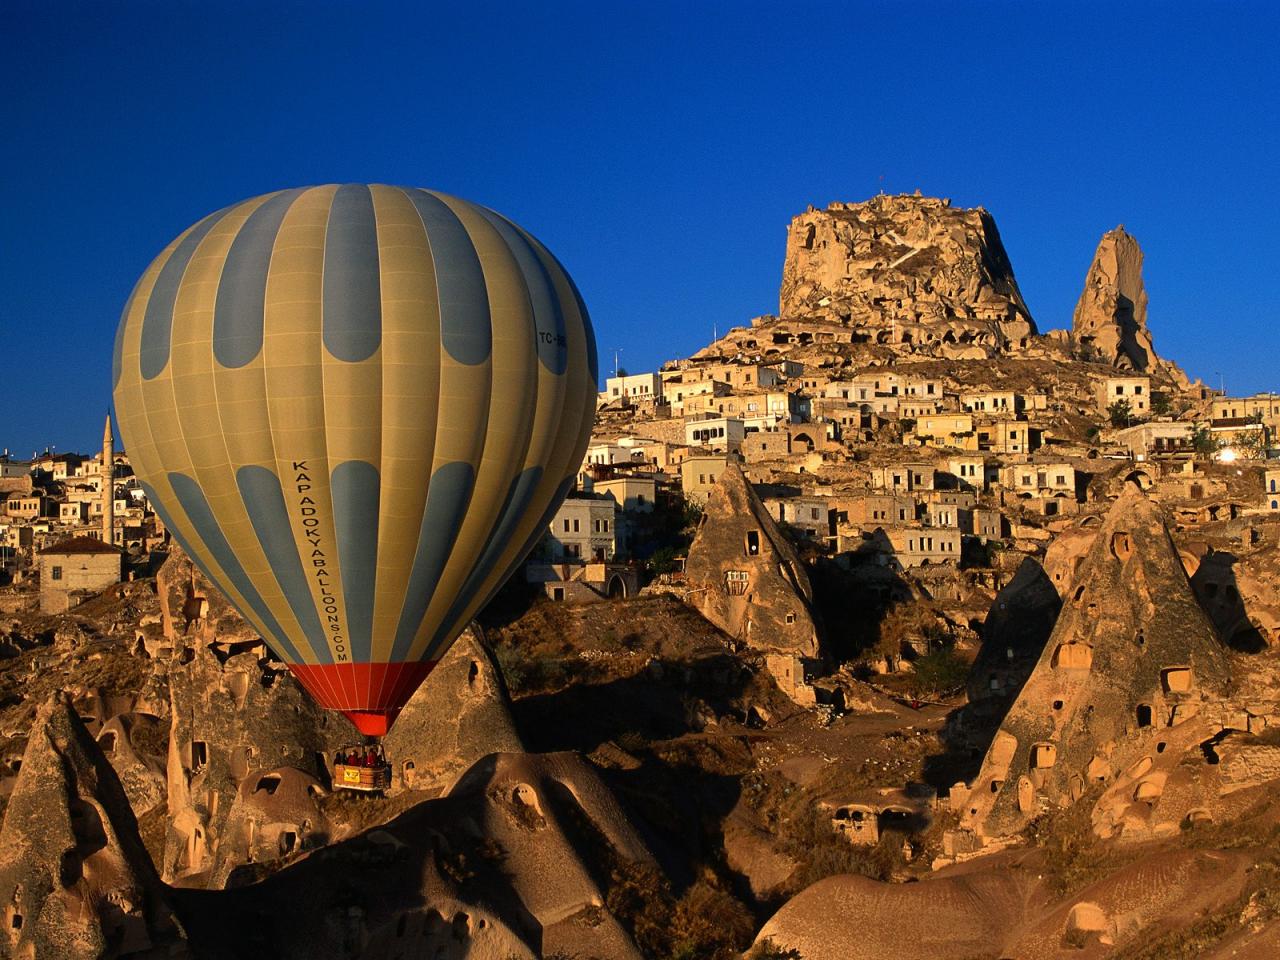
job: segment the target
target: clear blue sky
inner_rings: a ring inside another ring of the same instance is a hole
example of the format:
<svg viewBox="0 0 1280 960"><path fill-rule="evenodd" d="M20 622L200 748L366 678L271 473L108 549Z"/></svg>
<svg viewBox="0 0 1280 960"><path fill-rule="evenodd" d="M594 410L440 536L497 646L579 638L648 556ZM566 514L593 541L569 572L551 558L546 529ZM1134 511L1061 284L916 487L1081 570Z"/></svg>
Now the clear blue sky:
<svg viewBox="0 0 1280 960"><path fill-rule="evenodd" d="M616 349L632 372L695 350L721 329L775 310L786 225L806 205L916 189L992 210L1040 328L1066 327L1100 233L1122 222L1143 244L1155 347L1197 375L1235 391L1280 388L1276 357L1280 308L1280 21L1273 4L887 3L377 3L61 2L8 0L0 5L0 384L0 444L23 454L52 442L60 449L94 447L109 394L110 351L117 318L135 279L164 244L198 218L230 202L286 186L337 181L389 182L439 188L497 208L540 237L575 275L594 317L604 367Z"/></svg>

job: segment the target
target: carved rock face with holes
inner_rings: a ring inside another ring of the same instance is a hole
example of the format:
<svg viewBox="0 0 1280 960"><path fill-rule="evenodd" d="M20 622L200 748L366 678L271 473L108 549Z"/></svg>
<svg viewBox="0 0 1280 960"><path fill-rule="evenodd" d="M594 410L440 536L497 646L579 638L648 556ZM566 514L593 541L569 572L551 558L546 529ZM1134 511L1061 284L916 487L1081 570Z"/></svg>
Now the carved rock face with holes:
<svg viewBox="0 0 1280 960"><path fill-rule="evenodd" d="M787 541L736 463L728 464L708 502L686 562L686 575L692 591L689 601L712 623L751 649L814 659L823 657L810 583L796 552Z"/></svg>
<svg viewBox="0 0 1280 960"><path fill-rule="evenodd" d="M1105 791L1093 814L1098 833L1146 836L1172 829L1198 800L1190 795L1161 810L1169 774L1184 756L1220 731L1228 673L1227 655L1195 598L1157 506L1131 484L1110 510L1084 558L1039 661L1004 720L975 782L962 828L982 837L1008 837L1040 813L1075 801L1093 786Z"/></svg>

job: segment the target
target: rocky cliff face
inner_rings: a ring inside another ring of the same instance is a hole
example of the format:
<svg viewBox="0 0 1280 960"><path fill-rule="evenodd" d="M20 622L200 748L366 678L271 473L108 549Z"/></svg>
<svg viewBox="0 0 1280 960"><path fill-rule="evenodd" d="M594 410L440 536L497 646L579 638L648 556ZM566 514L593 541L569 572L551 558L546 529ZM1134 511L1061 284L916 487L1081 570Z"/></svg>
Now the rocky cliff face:
<svg viewBox="0 0 1280 960"><path fill-rule="evenodd" d="M1035 324L1014 279L1012 268L991 215L981 208L968 210L952 207L949 200L926 197L881 195L861 203L833 203L825 210L810 209L793 220L789 229L780 298L781 317L823 317L866 332L877 342L925 343L931 341L978 344L1002 348L1036 333ZM884 330L888 339L876 336Z"/></svg>
<svg viewBox="0 0 1280 960"><path fill-rule="evenodd" d="M1085 281L1084 289L1073 314L1073 335L1078 343L1118 369L1147 373L1163 368L1185 382L1185 378L1176 367L1163 361L1156 355L1151 334L1147 326L1147 296L1142 276L1143 254L1137 240L1120 226L1103 234Z"/></svg>

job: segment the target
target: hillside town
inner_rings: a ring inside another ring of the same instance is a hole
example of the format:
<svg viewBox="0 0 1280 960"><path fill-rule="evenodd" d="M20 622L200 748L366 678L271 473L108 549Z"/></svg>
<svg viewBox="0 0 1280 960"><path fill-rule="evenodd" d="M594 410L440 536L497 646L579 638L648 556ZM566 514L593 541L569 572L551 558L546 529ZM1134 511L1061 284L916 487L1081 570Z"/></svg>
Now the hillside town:
<svg viewBox="0 0 1280 960"><path fill-rule="evenodd" d="M903 927L930 944L918 898L945 900L957 932L931 956L1095 956L1171 922L1180 895L1212 913L1248 888L1244 860L1213 845L1162 848L1150 879L1123 857L1091 877L1090 898L1025 858L1072 809L1100 841L1171 842L1280 799L1280 675L1271 662L1280 638L1280 394L1242 395L1194 380L1157 351L1137 240L1121 226L1102 234L1069 328L1039 331L990 213L922 195L884 195L802 212L789 223L777 311L726 331L697 352L639 373L617 363L604 373L592 436L573 488L516 574L427 683L450 707L434 714L417 694L386 743L392 799L342 806L325 759L348 746L170 536L106 419L101 451L0 456L0 656L20 673L7 678L1 787L9 817L39 817L38 792L71 775L48 758L70 739L82 786L101 748L128 796L95 801L134 897L116 920L132 943L177 943L173 917L199 915L194 888L220 891L234 917L253 917L252 883L284 901L320 878L399 859L414 830L452 837L449 817L482 808L456 850L439 840L430 907L300 906L299 928L338 908L355 957L433 956L393 952L406 929L455 956L657 956L624 893L683 831L699 833L681 867L736 932L696 956L890 957ZM27 895L53 848L0 861L0 912L16 945ZM35 702L36 676L63 662L66 702ZM214 925L197 919L185 934L216 946L192 956L235 956ZM697 780L702 816L678 816L686 775ZM1280 909L1257 906L1258 928L1277 945ZM292 928L267 942L306 954L309 935ZM533 883L546 863L558 864L554 896ZM485 843L506 849L505 872L485 859ZM835 843L842 869L813 866ZM1218 877L1218 893L1197 889L1197 876ZM654 817L660 841L632 813ZM589 822L593 845L572 838Z"/></svg>

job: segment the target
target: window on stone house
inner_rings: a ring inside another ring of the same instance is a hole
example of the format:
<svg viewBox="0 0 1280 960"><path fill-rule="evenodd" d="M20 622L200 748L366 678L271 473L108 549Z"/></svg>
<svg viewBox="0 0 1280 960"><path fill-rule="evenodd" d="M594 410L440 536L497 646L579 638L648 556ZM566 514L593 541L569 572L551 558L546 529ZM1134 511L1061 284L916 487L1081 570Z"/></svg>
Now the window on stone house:
<svg viewBox="0 0 1280 960"><path fill-rule="evenodd" d="M758 531L753 530L746 533L746 551L747 555L752 556L758 555L760 551L760 536Z"/></svg>
<svg viewBox="0 0 1280 960"><path fill-rule="evenodd" d="M570 522L568 518L564 518L562 522L563 522L563 532L570 532Z"/></svg>
<svg viewBox="0 0 1280 960"><path fill-rule="evenodd" d="M580 524L578 519L574 517L573 522L573 532L580 532Z"/></svg>
<svg viewBox="0 0 1280 960"><path fill-rule="evenodd" d="M61 580L63 571L61 566L53 566L51 570L51 576L53 580Z"/></svg>

